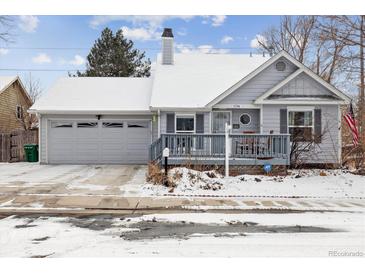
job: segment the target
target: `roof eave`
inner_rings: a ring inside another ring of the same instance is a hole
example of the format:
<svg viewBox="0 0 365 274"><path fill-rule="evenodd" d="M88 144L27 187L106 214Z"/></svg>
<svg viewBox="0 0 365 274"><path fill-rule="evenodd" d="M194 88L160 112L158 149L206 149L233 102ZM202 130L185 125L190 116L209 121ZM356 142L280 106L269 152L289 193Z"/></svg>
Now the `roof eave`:
<svg viewBox="0 0 365 274"><path fill-rule="evenodd" d="M90 110L67 110L37 109L28 109L28 113L35 114L58 114L73 115L82 114L103 115L113 115L142 114L140 115L147 114L151 114L151 110Z"/></svg>

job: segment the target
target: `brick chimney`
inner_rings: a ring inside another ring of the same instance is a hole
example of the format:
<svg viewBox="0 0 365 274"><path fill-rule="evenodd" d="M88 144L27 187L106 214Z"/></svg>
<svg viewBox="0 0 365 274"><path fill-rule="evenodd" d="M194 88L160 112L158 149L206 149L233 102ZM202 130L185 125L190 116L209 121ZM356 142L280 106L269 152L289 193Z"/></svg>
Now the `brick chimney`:
<svg viewBox="0 0 365 274"><path fill-rule="evenodd" d="M164 30L162 36L162 64L165 65L173 65L174 61L174 51L173 36L172 29L170 28L164 28Z"/></svg>

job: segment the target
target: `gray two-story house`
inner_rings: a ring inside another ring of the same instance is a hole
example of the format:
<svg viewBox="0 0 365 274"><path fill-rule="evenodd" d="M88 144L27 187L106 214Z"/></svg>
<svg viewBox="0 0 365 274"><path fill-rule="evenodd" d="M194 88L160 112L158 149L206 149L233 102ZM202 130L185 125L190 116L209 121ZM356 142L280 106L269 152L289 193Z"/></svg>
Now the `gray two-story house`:
<svg viewBox="0 0 365 274"><path fill-rule="evenodd" d="M169 161L173 164L191 162L205 164L223 164L225 152L225 124L231 125L229 142L230 162L235 165L260 165L266 163L277 165L289 165L291 149L302 147L301 161L311 164L341 164L341 105L349 103L349 97L329 84L284 51L273 56L248 54L231 54L175 53L172 29L165 29L162 38L162 49L150 78L64 78L57 81L45 96L38 101L30 111L38 114L40 121L40 163L88 164L142 164L160 160L163 148L168 147L170 151Z"/></svg>

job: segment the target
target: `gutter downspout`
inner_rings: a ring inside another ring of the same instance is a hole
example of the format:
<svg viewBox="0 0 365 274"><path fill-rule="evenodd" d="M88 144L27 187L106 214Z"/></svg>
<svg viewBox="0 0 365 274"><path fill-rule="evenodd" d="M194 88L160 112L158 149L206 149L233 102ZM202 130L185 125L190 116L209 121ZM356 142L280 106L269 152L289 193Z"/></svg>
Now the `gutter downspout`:
<svg viewBox="0 0 365 274"><path fill-rule="evenodd" d="M157 110L158 118L158 138L160 138L161 134L161 125L160 121L161 123L160 113L160 109Z"/></svg>

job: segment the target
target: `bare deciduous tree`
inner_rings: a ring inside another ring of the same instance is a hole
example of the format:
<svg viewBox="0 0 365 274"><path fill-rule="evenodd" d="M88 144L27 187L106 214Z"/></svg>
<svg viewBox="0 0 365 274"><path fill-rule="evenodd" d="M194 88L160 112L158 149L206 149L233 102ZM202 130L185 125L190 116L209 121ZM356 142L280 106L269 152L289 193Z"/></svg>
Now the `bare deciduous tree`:
<svg viewBox="0 0 365 274"><path fill-rule="evenodd" d="M346 73L346 77L353 85L358 87L357 110L357 118L360 137L361 150L365 152L365 73L364 69L365 63L364 49L365 43L365 18L364 14L359 16L327 16L334 24L336 26L336 30L334 34L334 38L341 43L345 44L346 48L342 60L346 65L346 70L342 71ZM325 20L320 26L321 30L328 35L332 30Z"/></svg>
<svg viewBox="0 0 365 274"><path fill-rule="evenodd" d="M12 42L12 39L11 39L13 35L11 31L12 31L13 27L13 19L9 16L0 15L0 41L3 42L7 43Z"/></svg>
<svg viewBox="0 0 365 274"><path fill-rule="evenodd" d="M270 52L276 53L282 50L285 50L299 61L304 62L306 53L308 49L314 26L316 22L317 18L316 16L299 16L295 18L291 16L283 16L279 25L279 26L270 27L270 28L262 33L262 39L258 39L259 45L264 49Z"/></svg>
<svg viewBox="0 0 365 274"><path fill-rule="evenodd" d="M39 78L34 78L29 72L29 76L25 79L25 85L30 98L32 101L32 103L36 103L35 102L41 95L43 91L42 87L41 86Z"/></svg>
<svg viewBox="0 0 365 274"><path fill-rule="evenodd" d="M40 81L38 78L34 78L30 73L29 75L25 80L25 87L32 102L33 104L41 95L43 90L41 86ZM38 120L35 114L31 114L27 112L27 109L23 109L19 118L19 114L15 112L15 114L20 123L21 123L24 130L28 130L33 128L37 125Z"/></svg>
<svg viewBox="0 0 365 274"><path fill-rule="evenodd" d="M335 82L335 74L337 70L341 69L342 59L341 55L345 48L345 43L337 39L335 35L336 31L336 26L333 19L319 16L284 16L281 20L279 26L272 27L262 33L261 37L258 41L262 49L275 53L284 50L301 62L310 68L325 80L331 83ZM324 33L320 27L324 20L327 20L328 32Z"/></svg>

